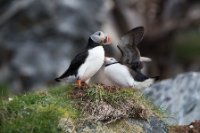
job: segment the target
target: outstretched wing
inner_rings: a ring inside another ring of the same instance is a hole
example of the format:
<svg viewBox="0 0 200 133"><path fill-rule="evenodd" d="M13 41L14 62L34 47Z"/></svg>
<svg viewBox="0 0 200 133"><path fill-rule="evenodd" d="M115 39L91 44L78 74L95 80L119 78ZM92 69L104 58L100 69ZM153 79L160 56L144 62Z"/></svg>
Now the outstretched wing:
<svg viewBox="0 0 200 133"><path fill-rule="evenodd" d="M142 66L143 66L141 61L140 60L141 56L140 55L139 48L138 50L137 46L141 41L143 39L144 31L144 27L136 27L129 31L121 37L120 41L117 47L118 47L120 52L121 52L121 60L120 60L123 64L128 66L132 71L131 74L137 82L138 81L143 81L149 78L149 77L145 75L141 72Z"/></svg>
<svg viewBox="0 0 200 133"><path fill-rule="evenodd" d="M137 47L136 46L140 43L143 38L144 32L144 28L142 27L136 27L129 31L121 37L120 41L117 47L118 47L122 55L121 58L121 62L124 64L131 64L139 61L140 59L140 53Z"/></svg>
<svg viewBox="0 0 200 133"><path fill-rule="evenodd" d="M138 27L134 28L126 33L122 36L120 41L120 45L129 45L136 46L140 43L143 38L144 34L144 27Z"/></svg>
<svg viewBox="0 0 200 133"><path fill-rule="evenodd" d="M88 55L88 51L86 50L82 52L75 56L75 57L71 62L69 68L59 77L54 80L59 81L61 81L59 80L67 77L71 75L76 75L78 70L78 69L81 65L82 64L84 63Z"/></svg>

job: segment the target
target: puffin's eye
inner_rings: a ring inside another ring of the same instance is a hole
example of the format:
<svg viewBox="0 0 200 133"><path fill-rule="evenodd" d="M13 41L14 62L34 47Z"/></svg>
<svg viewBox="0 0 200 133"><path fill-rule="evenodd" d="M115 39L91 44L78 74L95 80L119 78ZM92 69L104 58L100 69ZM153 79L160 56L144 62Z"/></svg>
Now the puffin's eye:
<svg viewBox="0 0 200 133"><path fill-rule="evenodd" d="M101 35L100 31L98 35L100 36Z"/></svg>

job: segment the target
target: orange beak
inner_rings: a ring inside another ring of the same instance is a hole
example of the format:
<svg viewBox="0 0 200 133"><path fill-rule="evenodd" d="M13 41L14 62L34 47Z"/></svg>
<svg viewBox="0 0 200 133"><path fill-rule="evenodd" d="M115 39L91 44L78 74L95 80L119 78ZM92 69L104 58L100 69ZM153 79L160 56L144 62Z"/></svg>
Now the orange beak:
<svg viewBox="0 0 200 133"><path fill-rule="evenodd" d="M111 43L111 39L110 36L107 36L107 43L110 44Z"/></svg>
<svg viewBox="0 0 200 133"><path fill-rule="evenodd" d="M104 44L109 45L111 42L111 38L107 35L106 37L101 39L101 42Z"/></svg>

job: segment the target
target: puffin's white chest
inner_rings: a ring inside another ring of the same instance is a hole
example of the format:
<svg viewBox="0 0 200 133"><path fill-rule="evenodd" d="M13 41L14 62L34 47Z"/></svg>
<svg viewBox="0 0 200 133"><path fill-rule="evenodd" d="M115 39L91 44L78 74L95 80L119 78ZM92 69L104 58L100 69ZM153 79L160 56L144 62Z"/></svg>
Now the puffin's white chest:
<svg viewBox="0 0 200 133"><path fill-rule="evenodd" d="M134 80L131 75L126 66L119 64L115 64L105 67L104 71L107 78L117 85L118 85L122 87L133 87L134 85Z"/></svg>
<svg viewBox="0 0 200 133"><path fill-rule="evenodd" d="M94 48L93 48L88 51L88 57L86 59L84 64L79 68L77 76L82 80L85 81L89 79L100 69L104 62L105 52L102 46L98 46Z"/></svg>
<svg viewBox="0 0 200 133"><path fill-rule="evenodd" d="M105 54L104 50L102 46L98 46L94 48L89 50L88 53L89 53L88 56L87 60L90 60L100 62L104 61L104 58Z"/></svg>

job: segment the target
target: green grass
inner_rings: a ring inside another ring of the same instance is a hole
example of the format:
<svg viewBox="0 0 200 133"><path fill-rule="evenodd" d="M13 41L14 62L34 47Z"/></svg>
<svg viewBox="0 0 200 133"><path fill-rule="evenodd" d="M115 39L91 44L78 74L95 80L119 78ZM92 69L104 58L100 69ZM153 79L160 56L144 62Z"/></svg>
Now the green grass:
<svg viewBox="0 0 200 133"><path fill-rule="evenodd" d="M139 92L137 90L125 88L112 92L104 89L104 87L99 85L93 85L88 89L83 90L85 96L79 97L72 97L72 92L74 92L74 85L61 85L63 86L53 87L47 90L43 90L35 92L31 92L20 96L14 96L12 101L7 100L3 100L0 103L0 133L52 133L63 132L63 128L58 127L61 118L69 118L73 121L73 125L77 123L77 127L82 121L80 120L84 118L83 112L84 104L83 103L93 102L94 103L98 101L103 101L113 106L117 106L124 103L128 100L131 100L136 106L141 107L146 110L152 115L155 115L159 117L163 117L163 113L151 103Z"/></svg>
<svg viewBox="0 0 200 133"><path fill-rule="evenodd" d="M9 95L9 90L7 85L5 84L0 84L0 98L4 97Z"/></svg>
<svg viewBox="0 0 200 133"><path fill-rule="evenodd" d="M136 92L137 94L136 90L132 89L128 89L128 88L121 89L117 91L113 92L105 90L102 86L92 86L91 89L90 88L87 92L87 95L86 96L92 101L105 101L113 105L116 104L123 102L126 100L132 98L130 97L135 97Z"/></svg>
<svg viewBox="0 0 200 133"><path fill-rule="evenodd" d="M21 96L18 96L14 97L12 101L3 101L0 106L0 132L5 133L26 133L30 132L37 133L42 133L61 132L58 128L58 123L61 117L69 117L75 119L80 116L80 111L74 107L74 101L70 100L69 96L69 92L72 90L72 86L62 86L60 87L51 88L48 92L47 90L36 92L29 93Z"/></svg>

